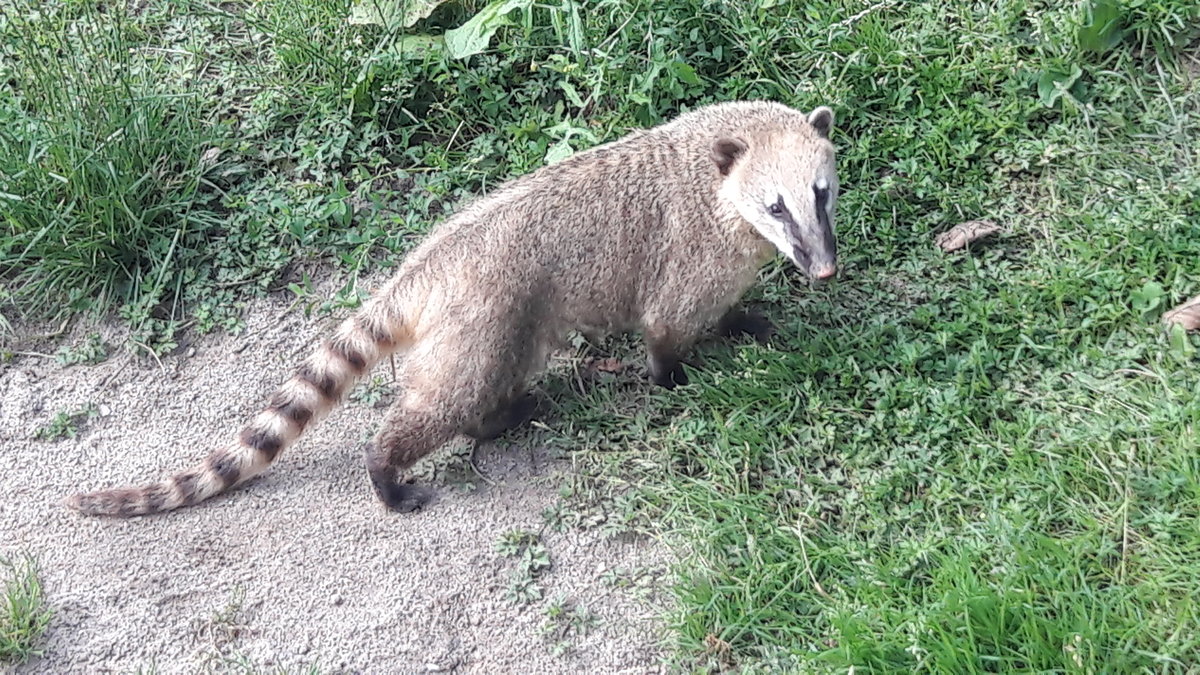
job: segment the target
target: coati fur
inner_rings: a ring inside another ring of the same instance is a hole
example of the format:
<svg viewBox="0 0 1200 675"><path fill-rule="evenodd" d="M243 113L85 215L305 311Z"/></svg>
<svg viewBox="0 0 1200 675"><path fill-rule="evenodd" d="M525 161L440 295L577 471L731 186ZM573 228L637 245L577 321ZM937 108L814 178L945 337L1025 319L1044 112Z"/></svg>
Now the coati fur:
<svg viewBox="0 0 1200 675"><path fill-rule="evenodd" d="M527 388L572 329L592 335L639 330L645 339L650 379L666 388L688 383L679 360L703 333L714 327L762 332L763 320L732 309L776 250L814 280L836 274L834 208L838 190L830 108L821 106L806 114L773 102L727 102L699 108L662 125L583 152L509 182L442 222L406 257L397 273L308 357L230 444L211 453L202 463L148 486L78 494L67 505L90 515L135 516L196 504L258 475L335 406L351 385L385 357L398 353L402 389L367 455L366 464L375 493L391 509L403 512L419 508L433 495L429 489L400 481L403 470L460 433L487 439L527 419L535 407Z"/></svg>

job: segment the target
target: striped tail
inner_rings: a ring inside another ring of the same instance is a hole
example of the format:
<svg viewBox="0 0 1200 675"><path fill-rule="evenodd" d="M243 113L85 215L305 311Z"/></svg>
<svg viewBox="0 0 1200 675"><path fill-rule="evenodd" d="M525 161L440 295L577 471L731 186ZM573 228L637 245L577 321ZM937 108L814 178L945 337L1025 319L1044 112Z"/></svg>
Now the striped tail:
<svg viewBox="0 0 1200 675"><path fill-rule="evenodd" d="M293 376L274 393L267 406L248 423L232 443L213 452L200 464L147 486L117 489L74 495L66 500L67 506L89 515L127 517L155 513L192 505L224 492L262 473L284 450L298 440L304 431L331 411L353 384L381 360L407 344L410 331L402 321L395 280L385 291L368 300L356 315L344 321L332 337L326 341L297 368Z"/></svg>

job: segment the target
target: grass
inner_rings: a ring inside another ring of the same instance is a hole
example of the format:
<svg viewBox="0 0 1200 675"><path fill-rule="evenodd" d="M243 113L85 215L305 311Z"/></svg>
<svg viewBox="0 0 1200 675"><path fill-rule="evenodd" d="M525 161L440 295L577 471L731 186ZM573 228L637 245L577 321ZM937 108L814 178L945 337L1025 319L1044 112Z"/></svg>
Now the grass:
<svg viewBox="0 0 1200 675"><path fill-rule="evenodd" d="M53 613L46 607L35 561L31 557L20 561L0 559L0 566L3 570L4 589L0 609L0 662L16 664L41 653L40 643Z"/></svg>
<svg viewBox="0 0 1200 675"><path fill-rule="evenodd" d="M772 344L706 344L690 385L667 394L628 377L581 388L559 378L545 384L558 409L535 440L572 450L581 474L568 499L605 504L589 525L664 530L685 554L676 569L675 664L683 668L736 667L749 672L1190 672L1200 663L1200 490L1198 338L1158 327L1160 312L1200 291L1199 65L1195 59L1200 7L1191 1L1055 3L1035 0L864 3L850 0L719 2L698 0L520 3L478 53L454 59L433 38L482 14L486 2L447 3L411 26L347 23L351 3L290 0L266 5L149 0L124 9L85 1L52 9L15 0L0 8L0 299L10 320L84 310L121 312L154 350L170 349L178 330L238 330L240 302L271 287L306 295L291 270L318 258L334 261L347 284L322 310L358 302L357 274L393 263L428 226L461 200L553 158L716 99L773 98L802 108L835 107L843 193L837 218L843 271L837 283L811 289L782 263L771 266L752 298L780 327ZM994 219L1006 232L963 253L942 254L931 239L960 221ZM605 347L632 359L627 340Z"/></svg>

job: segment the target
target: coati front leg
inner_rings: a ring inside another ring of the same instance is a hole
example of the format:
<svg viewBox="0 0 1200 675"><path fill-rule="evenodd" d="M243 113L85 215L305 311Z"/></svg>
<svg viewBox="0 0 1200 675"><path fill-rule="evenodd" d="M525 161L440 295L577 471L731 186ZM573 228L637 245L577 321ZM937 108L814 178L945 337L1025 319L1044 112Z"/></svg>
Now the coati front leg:
<svg viewBox="0 0 1200 675"><path fill-rule="evenodd" d="M671 389L678 385L687 385L689 381L680 360L693 340L689 337L684 337L684 333L664 326L651 326L644 332L647 351L647 364L651 381L660 386Z"/></svg>
<svg viewBox="0 0 1200 675"><path fill-rule="evenodd" d="M649 375L654 383L667 388L688 384L688 378L683 368L682 358L698 337L712 326L711 321L703 323L697 317L685 317L672 325L661 323L650 323L645 330ZM725 312L717 322L716 328L718 333L728 336L743 334L753 336L758 342L765 342L770 336L774 329L770 321L756 311L731 308Z"/></svg>
<svg viewBox="0 0 1200 675"><path fill-rule="evenodd" d="M531 420L536 414L540 404L538 397L531 393L527 392L508 399L493 410L482 416L479 421L466 430L466 434L479 441L493 440L509 430L523 425Z"/></svg>
<svg viewBox="0 0 1200 675"><path fill-rule="evenodd" d="M738 309L730 309L719 321L717 327L717 333L725 337L736 337L742 335L750 336L759 343L766 343L774 332L774 326L764 315L754 310Z"/></svg>

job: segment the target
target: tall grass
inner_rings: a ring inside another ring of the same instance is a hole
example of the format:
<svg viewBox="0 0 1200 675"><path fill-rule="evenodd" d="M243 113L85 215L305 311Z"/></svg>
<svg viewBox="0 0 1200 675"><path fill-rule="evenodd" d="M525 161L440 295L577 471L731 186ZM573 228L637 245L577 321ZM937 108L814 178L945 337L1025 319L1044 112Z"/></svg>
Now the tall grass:
<svg viewBox="0 0 1200 675"><path fill-rule="evenodd" d="M157 49L151 35L118 3L17 3L3 5L3 76L11 85L0 91L0 173L4 186L0 214L5 229L0 241L0 275L7 298L33 311L60 314L98 302L155 304L181 283L180 253L207 245L206 235L221 225L220 215L204 207L205 154L221 136L206 102L177 81L162 84L165 73L184 80L203 76L188 55Z"/></svg>
<svg viewBox="0 0 1200 675"><path fill-rule="evenodd" d="M54 614L47 605L36 562L31 556L20 560L0 559L0 578L3 582L3 589L0 593L0 663L19 664L32 656L40 654L44 635Z"/></svg>

